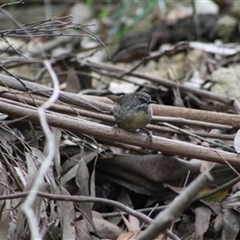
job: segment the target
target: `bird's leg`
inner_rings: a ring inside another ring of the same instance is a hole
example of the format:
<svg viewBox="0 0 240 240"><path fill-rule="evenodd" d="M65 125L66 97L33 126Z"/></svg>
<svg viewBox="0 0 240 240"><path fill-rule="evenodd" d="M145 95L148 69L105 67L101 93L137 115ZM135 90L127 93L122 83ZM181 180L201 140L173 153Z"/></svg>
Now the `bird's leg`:
<svg viewBox="0 0 240 240"><path fill-rule="evenodd" d="M143 130L147 135L147 141L150 145L152 142L153 135L151 131L145 128L141 128L141 130Z"/></svg>
<svg viewBox="0 0 240 240"><path fill-rule="evenodd" d="M116 136L117 132L120 132L120 129L118 125L119 124L115 124L113 127L115 134Z"/></svg>

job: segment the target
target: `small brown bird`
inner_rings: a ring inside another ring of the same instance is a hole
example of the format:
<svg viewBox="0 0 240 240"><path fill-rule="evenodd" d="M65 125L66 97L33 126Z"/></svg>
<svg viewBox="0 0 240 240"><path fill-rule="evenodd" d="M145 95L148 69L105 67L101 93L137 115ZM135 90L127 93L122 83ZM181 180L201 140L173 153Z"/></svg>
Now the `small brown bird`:
<svg viewBox="0 0 240 240"><path fill-rule="evenodd" d="M138 92L136 93L132 93L119 96L109 96L109 98L116 102L115 103L113 107L113 114L115 119L117 123L117 125L115 125L115 128L120 127L128 131L135 131L139 129L142 129L147 132L148 136L150 135L151 137L151 132L143 128L151 121L153 112L151 107L150 105L151 103L155 103L147 93L142 92Z"/></svg>

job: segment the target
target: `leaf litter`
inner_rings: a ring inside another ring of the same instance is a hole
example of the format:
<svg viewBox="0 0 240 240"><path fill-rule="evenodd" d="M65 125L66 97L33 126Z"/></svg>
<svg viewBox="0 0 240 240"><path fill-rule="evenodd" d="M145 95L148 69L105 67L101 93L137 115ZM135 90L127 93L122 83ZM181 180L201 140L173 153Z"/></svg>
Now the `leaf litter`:
<svg viewBox="0 0 240 240"><path fill-rule="evenodd" d="M240 124L238 95L238 61L239 45L227 43L235 41L236 35L235 27L221 42L201 42L189 34L177 32L175 41L172 34L179 29L188 29L190 22L187 16L177 22L148 30L156 37L149 40L149 36L144 40L136 32L119 42L119 47L112 48L108 38L100 33L92 33L91 25L72 22L71 17L67 16L29 22L0 32L3 41L1 58L2 70L0 74L1 102L0 110L2 114L0 135L1 161L0 175L1 211L0 235L5 239L30 239L33 231L38 231L43 239L141 239L157 218L158 214L169 208L175 198L184 194L190 183L194 183L201 173L211 172L215 180L204 185L190 202L182 207L160 234L156 232L156 239L164 239L164 234L173 239L237 239L239 235L239 198L238 194L239 178L239 132ZM112 102L106 97L110 94L121 94L138 91L147 92L158 104L153 105L154 116L147 128L153 132L153 141L150 145L146 143L144 134L127 132L123 130L116 134L113 132ZM59 99L44 112L53 137L54 149L49 149L50 145L39 119L38 108L52 95L53 89L50 72L44 67L43 60L47 58L47 53L51 58L51 64L60 84ZM21 207L39 174L39 170L51 150L55 152L49 168L45 173L36 197L30 206L38 224L36 229L32 228ZM214 31L208 32L208 28L204 29L202 37L207 41L220 38L214 26ZM211 26L217 25L218 13L213 16L205 16ZM81 37L88 37L91 44L80 47ZM113 56L112 62L108 57L105 45ZM204 18L201 14L200 20L204 27ZM165 37L157 34L164 31ZM230 12L235 8L233 2ZM129 5L130 12L133 5Z"/></svg>

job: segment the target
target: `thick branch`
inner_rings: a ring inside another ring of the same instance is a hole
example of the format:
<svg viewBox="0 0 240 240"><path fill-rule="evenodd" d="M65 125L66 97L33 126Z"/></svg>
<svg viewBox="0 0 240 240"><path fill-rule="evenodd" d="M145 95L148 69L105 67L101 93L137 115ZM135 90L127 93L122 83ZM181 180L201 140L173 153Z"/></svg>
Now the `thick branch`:
<svg viewBox="0 0 240 240"><path fill-rule="evenodd" d="M160 151L167 154L185 156L185 157L202 159L208 161L217 162L225 165L224 159L231 164L240 166L240 159L237 154L222 151L195 145L188 143L155 136L153 136L153 140L151 144L148 143L146 134L129 132L122 130L116 134L112 127L78 118L47 111L46 113L47 117L48 123L53 126L69 130L75 133L81 134L85 134L90 135L100 140L103 139L108 141L112 141L135 145L143 148L147 148L151 150L155 150ZM17 106L14 101L12 105L9 99L7 103L3 98L0 107L0 112L19 117L25 116L26 119L39 123L39 117L37 111L33 107L29 108L26 108L26 105L19 103Z"/></svg>

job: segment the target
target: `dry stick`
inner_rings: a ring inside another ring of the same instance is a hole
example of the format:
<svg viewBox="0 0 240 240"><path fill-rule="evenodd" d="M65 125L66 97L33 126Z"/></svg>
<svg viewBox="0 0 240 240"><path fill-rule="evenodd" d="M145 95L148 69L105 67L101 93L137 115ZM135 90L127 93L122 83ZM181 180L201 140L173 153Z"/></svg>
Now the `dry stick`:
<svg viewBox="0 0 240 240"><path fill-rule="evenodd" d="M95 197L81 196L60 195L41 192L37 192L36 194L39 198L40 197L46 198L50 200L60 201L83 202L97 202L106 204L117 208L139 219L143 222L147 224L149 224L153 222L153 220L144 214L136 210L134 210L127 206L119 202L102 198ZM27 192L26 192L8 195L0 196L0 200L5 200L21 198L26 197L32 192L31 191ZM173 239L180 240L177 236L170 231L166 229L166 235L167 235Z"/></svg>
<svg viewBox="0 0 240 240"><path fill-rule="evenodd" d="M185 92L188 92L196 94L214 101L218 101L225 104L233 106L232 105L234 99L217 94L207 91L199 89L198 89L188 86L179 83L177 86L179 89ZM142 79L148 80L154 83L156 83L169 88L176 88L176 82L166 79L154 77L150 75L144 74L140 72L135 71L130 73L129 76L133 76ZM99 63L91 61L88 61L84 64L92 68L96 68L109 71L116 73L116 77L120 74L126 73L126 69L125 69L108 64L103 63Z"/></svg>
<svg viewBox="0 0 240 240"><path fill-rule="evenodd" d="M154 115L159 116L166 116L175 117L214 123L221 124L230 125L237 128L240 128L240 116L234 114L230 114L190 109L180 107L176 107L160 105L153 105ZM59 100L60 100L66 103L74 105L101 111L109 112L111 109L111 105L92 99L83 97L79 97L78 95L64 92L60 92ZM15 78L0 74L0 85L23 91L27 91ZM22 80L26 87L35 91L35 94L42 96L48 96L52 92L52 88L48 87ZM224 102L229 104L232 103L232 99L227 98L219 95L214 94L201 90L197 90L204 93L215 100L219 100L220 102Z"/></svg>
<svg viewBox="0 0 240 240"><path fill-rule="evenodd" d="M109 115L99 113L72 107L66 104L66 107L62 104L54 104L49 108L52 110L59 113L71 114L73 116L78 115L88 117L95 119L99 119L105 121L113 123L115 122L113 117ZM208 128L231 129L232 129L232 126L206 122L194 120L190 120L181 118L173 117L165 117L153 116L152 122L158 121L161 122L172 122L180 124L191 125L195 125ZM44 101L42 100L33 99L28 97L18 96L24 94L21 92L14 92L14 94L8 91L4 94L3 91L6 91L6 88L0 87L0 92L2 91L2 97L4 98L22 102L34 106L38 106L42 105ZM191 131L191 133L202 137L213 138L227 140L233 140L234 136L232 135L216 133L196 131ZM149 129L159 131L173 133L178 133L182 134L181 131L177 131L169 128L158 126L149 123L148 127ZM101 98L98 100L104 102L105 98Z"/></svg>
<svg viewBox="0 0 240 240"><path fill-rule="evenodd" d="M74 116L78 115L101 120L113 123L116 122L112 116L100 113L90 111L81 109L77 109L70 106L66 104L66 106L62 104L54 104L49 108L52 110L59 113L63 113ZM171 122L188 125L194 125L211 128L228 129L232 129L231 125L225 125L219 124L200 121L194 120L189 120L181 118L171 117L165 117L153 116L152 122L158 121L161 122ZM21 92L14 92L14 94L8 91L6 88L0 87L0 93L2 93L2 97L7 99L11 99L20 102L26 103L33 106L38 106L42 105L45 100L40 100L29 98L30 97L18 96L24 94ZM220 139L227 140L233 140L235 136L225 134L206 132L192 131L190 132L194 134L203 137ZM174 133L178 133L182 134L181 132L172 129L151 124L150 123L147 127L152 130L166 132ZM98 100L104 102L105 98L101 98ZM40 98L39 96L36 97Z"/></svg>
<svg viewBox="0 0 240 240"><path fill-rule="evenodd" d="M194 201L196 197L199 193L209 182L213 181L213 178L209 172L205 172L199 176L186 188L181 192L179 196L174 199L173 202L170 203L168 207L158 214L154 221L140 236L135 239L138 240L147 240L154 239L162 232L172 224L175 219L180 216L185 209Z"/></svg>
<svg viewBox="0 0 240 240"><path fill-rule="evenodd" d="M167 154L184 156L191 158L196 158L212 162L218 162L216 163L226 164L223 160L227 161L232 165L240 166L240 157L236 154L195 145L189 143L153 136L153 142L150 144L146 142L146 134L140 133L134 133L121 130L117 133L115 133L112 127L107 126L97 123L78 118L55 113L54 112L46 111L47 120L50 125L56 127L69 130L77 134L84 134L92 136L99 139L103 138L108 141L113 141L125 143L138 146L146 149L161 151ZM39 123L39 117L37 111L32 109L28 108L23 104L16 105L14 101L12 104L1 101L0 108L0 112L18 117L25 116L28 120Z"/></svg>
<svg viewBox="0 0 240 240"><path fill-rule="evenodd" d="M210 122L199 121L197 120L191 120L177 117L161 116L153 116L152 122L165 122L178 124L185 125L192 125L199 126L203 127L210 128L227 129L232 129L232 126L228 125L218 124Z"/></svg>
<svg viewBox="0 0 240 240"><path fill-rule="evenodd" d="M190 120L182 118L176 117L157 116L153 116L152 122L171 122L179 124L192 125L194 125L209 128L230 129L232 129L232 126L208 122L199 121L195 120ZM76 109L72 107L67 105L65 106L62 104L53 104L50 109L56 111L73 115L75 115L78 113L83 116L90 117L97 119L113 122L113 118L105 114L98 113L80 109ZM9 99L13 99L12 100L25 102L30 105L34 106L43 104L43 102L47 100L46 99L42 100L33 99L26 96L22 96L23 92L11 92L7 89L2 87L0 87L0 94L2 94L2 97ZM101 97L100 99L96 97L97 100L101 102L105 103L105 98ZM91 98L95 100L94 96ZM110 104L109 106L109 110L111 108ZM206 113L210 113L207 110ZM36 96L39 98L41 97ZM158 107L153 107L156 108Z"/></svg>
<svg viewBox="0 0 240 240"><path fill-rule="evenodd" d="M50 109L57 112L70 114L74 115L78 114L82 116L89 117L96 119L105 120L105 121L114 122L114 118L111 116L86 110L78 109L72 107L67 105L65 106L62 104L53 104ZM195 120L191 120L175 117L169 117L153 116L152 122L171 122L179 124L190 125L194 125L209 128L228 129L232 129L232 126L208 122L199 121ZM10 92L6 88L0 87L0 94L1 92L3 98L11 99L20 102L18 101L24 102L30 105L34 106L38 106L42 104L45 100L40 100L29 98L30 97L18 96L23 94L23 92ZM95 98L99 101L105 102L105 98L101 97L102 98ZM159 130L157 126L155 126L155 130ZM203 134L200 131L199 135ZM91 99L95 99L94 97ZM208 137L209 133L207 133ZM232 139L232 135L231 138L229 139ZM111 108L110 105L109 108Z"/></svg>
<svg viewBox="0 0 240 240"><path fill-rule="evenodd" d="M80 109L74 109L69 107L56 104L53 104L51 108L49 109L57 110L61 112L65 111L65 113L67 112L75 115L78 114L82 116L89 117L96 119L99 119L104 120L110 122L114 122L114 118L111 116L103 114L88 111ZM210 143L214 146L222 147L224 149L233 152L235 152L235 150L227 146L214 142L210 142L210 140L206 139L205 140L201 134L201 133L192 132L184 130L172 125L165 125L169 123L162 123L162 124L170 127L171 128L177 130L174 132L179 133L183 133L192 136L199 139ZM208 127L212 127L218 128L216 127L232 129L231 128L231 126L222 125L218 124L206 123L207 122L194 121L193 123L204 126L205 125ZM39 105L43 104L43 101L35 100L34 99L34 103L31 97L31 99L26 97L18 97L17 99L21 100L35 106L36 104ZM6 99L16 99L16 96L9 93L5 93L4 92L3 97L9 97ZM148 125L148 128L157 130L160 130L160 127L152 125ZM154 117L154 120L167 119L166 117ZM182 120L181 122L191 123L191 121L190 120L182 121L185 119L180 119ZM210 137L210 134L207 134L207 137ZM232 140L232 137L229 139ZM174 120L173 118L170 120ZM178 119L180 118L176 118L176 120Z"/></svg>
<svg viewBox="0 0 240 240"><path fill-rule="evenodd" d="M99 119L110 122L114 122L114 118L111 116L104 114L89 111L80 109L75 109L71 107L57 104L53 104L53 105L50 109L54 110L61 113L67 113L73 115L79 114L79 115L96 119ZM163 117L153 116L153 121L167 120L169 119L172 123L175 119L175 122L188 124L191 123L197 125L201 124L203 126L210 127L212 128L231 129L232 127L228 125L216 124L206 122L196 121L191 122L191 120L176 118ZM16 99L16 93L15 91L13 96L8 90L7 92L4 88L0 88L1 89L2 89L2 94L4 98L16 100L20 100L34 106L43 104L43 101L37 100L30 98L26 97L17 97ZM205 137L221 139L233 140L233 136L219 134L205 133L201 132L191 131L190 134L194 134L203 137ZM163 131L172 132L168 129L157 126L152 125L148 125L148 127L152 130ZM181 131L173 131L176 133L181 133ZM21 94L19 91L17 95Z"/></svg>
<svg viewBox="0 0 240 240"><path fill-rule="evenodd" d="M218 140L228 140L233 141L234 139L234 134L225 134L217 133L207 132L197 131L191 130L190 132L196 135L207 138L216 138ZM171 128L167 127L160 126L158 125L149 124L148 123L147 128L154 131L163 132L183 134L181 131L175 130Z"/></svg>
<svg viewBox="0 0 240 240"><path fill-rule="evenodd" d="M25 92L26 92L26 87L30 92L27 94L30 95L32 90L36 95L47 97L51 95L53 89L42 85L22 80L22 83L24 83L25 87L21 84L14 78L6 75L0 74L0 85L4 86ZM67 103L72 104L86 108L94 109L100 111L109 111L110 109L108 104L100 103L91 99L80 97L76 94L68 93L60 91L59 100L60 100Z"/></svg>
<svg viewBox="0 0 240 240"><path fill-rule="evenodd" d="M38 192L35 194L39 197L41 197L49 199L49 200L75 202L97 202L107 204L111 206L113 206L138 218L142 221L147 224L151 223L153 220L144 214L135 210L132 209L119 202L102 198L95 197L81 196L80 196L60 195L41 192ZM29 191L30 192L25 192L14 194L0 196L0 200L5 200L21 198L25 198L31 192Z"/></svg>
<svg viewBox="0 0 240 240"><path fill-rule="evenodd" d="M134 209L137 211L143 213L149 214L149 212L161 211L167 207L169 205L163 205L161 206L144 208L140 209ZM125 212L121 212L117 211L117 212L101 213L101 215L103 218L118 217L122 215L124 215L125 217L126 213Z"/></svg>
<svg viewBox="0 0 240 240"><path fill-rule="evenodd" d="M212 145L213 146L217 147L221 147L221 148L230 152L236 152L235 149L232 148L228 146L226 146L217 142L212 141L208 139L206 139L191 132L187 130L183 129L180 128L168 123L164 122L162 123L163 125L176 130L183 133L187 135L195 138L201 141L207 142L208 143Z"/></svg>
<svg viewBox="0 0 240 240"><path fill-rule="evenodd" d="M200 110L191 109L179 107L166 106L162 105L153 105L153 110L155 115L164 116L178 117L195 120L220 124L226 125L230 125L235 128L240 128L240 115L223 113L206 111Z"/></svg>
<svg viewBox="0 0 240 240"><path fill-rule="evenodd" d="M188 124L191 122L188 120L183 121L183 119L179 119L179 117L184 117L190 119L199 119L199 121L193 121L193 124L199 125L200 123L204 126L213 128L230 129L232 128L231 125L236 128L240 128L240 116L232 114L205 111L201 110L188 109L179 107L174 107L161 105L157 105L153 104L154 114L167 116L171 116L169 118L171 122L176 118L176 122ZM54 104L52 108L61 112L71 113L74 114L78 113L83 116L95 118L112 122L113 118L109 116L103 114L99 114L85 110L77 109L60 105ZM74 98L79 98L72 94L71 98L67 97L63 99L70 104L79 105L79 99ZM100 109L105 109L109 114L111 107L111 105L105 103L101 103L98 99L96 108L100 107ZM36 103L40 104L42 101L35 100L34 102L26 97L22 97L18 99L28 102L27 103L35 106ZM8 98L12 99L17 100L9 91L7 92L3 90L2 95ZM168 117L161 117L154 115L152 121L155 122L163 120L167 121ZM97 102L92 98L83 98L81 101L89 102L88 103L93 105Z"/></svg>
<svg viewBox="0 0 240 240"><path fill-rule="evenodd" d="M74 100L74 98L78 98L76 94L75 96L71 97L70 103L68 100L64 102L60 102L60 104L54 104L48 109L50 109L56 112L65 113L76 116L77 115L85 116L108 121L113 122L113 117L112 117L108 115L95 112L91 111L89 111L77 108L77 110L75 107L78 106L78 100L73 104ZM0 97L8 99L19 102L26 103L31 106L37 107L44 103L46 100L46 98L38 95L30 93L20 91L10 91L6 88L0 86ZM97 103L100 108L105 108L107 113L110 113L111 107L111 105L104 102L101 104L99 100L95 100L94 98L86 98L82 97L80 101L84 101L93 104ZM34 100L26 95L30 95L29 94L33 97L34 95ZM71 105L76 105L73 107ZM41 85L38 86L41 87ZM65 94L64 92L63 95Z"/></svg>
<svg viewBox="0 0 240 240"><path fill-rule="evenodd" d="M139 63L129 70L128 70L120 75L120 77L123 77L124 75L128 75L134 71L142 65L143 65L150 61L150 60L157 59L159 60L162 56L167 55L172 55L181 50L181 51L189 47L189 43L187 42L182 42L177 44L170 49L166 50L161 50L152 54L149 54L149 49L151 38L150 39L148 43L147 51L146 55Z"/></svg>
<svg viewBox="0 0 240 240"><path fill-rule="evenodd" d="M202 111L182 108L166 106L156 105L152 108L154 108L154 113L157 114L160 112L160 114L169 116L170 115L174 116L174 115L178 116L182 115L187 118L195 118L206 119L212 122L231 123L234 127L236 121L239 122L235 115L226 114L222 113L215 113L207 111ZM97 102L96 108L107 109L111 109L111 106L103 103L99 105L99 101L93 101L90 99L80 99L73 94L71 94L69 99L69 93L62 93L62 97L65 101L76 105L89 106L89 105L94 106ZM113 117L82 110L77 110L78 113L84 116L100 119L113 122ZM36 93L42 96L41 91L46 91L46 87L49 92L53 89L37 84L31 83L24 81L26 85L30 85L28 87L32 88L36 91L40 91ZM24 87L13 78L3 75L3 80L7 80L9 85L14 88L21 89ZM154 116L153 121L160 120L158 116ZM3 90L2 94L9 94ZM213 128L214 124L210 123ZM7 83L3 81L4 85ZM74 113L74 109L70 109L73 111ZM232 120L236 120L233 123ZM226 127L230 127L228 124ZM64 109L67 111L67 108Z"/></svg>

